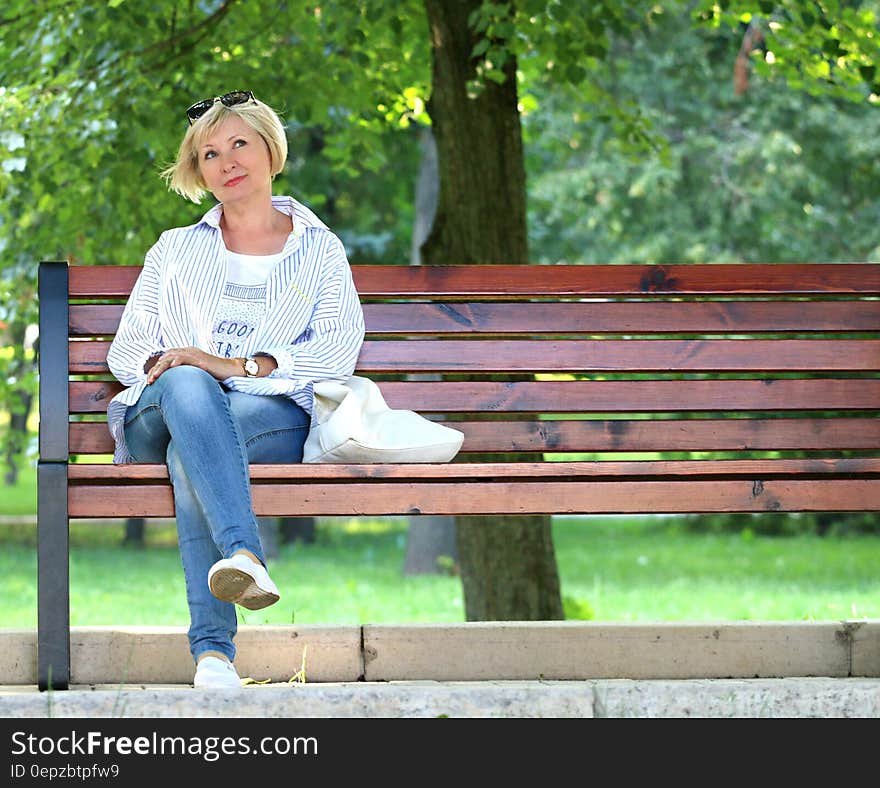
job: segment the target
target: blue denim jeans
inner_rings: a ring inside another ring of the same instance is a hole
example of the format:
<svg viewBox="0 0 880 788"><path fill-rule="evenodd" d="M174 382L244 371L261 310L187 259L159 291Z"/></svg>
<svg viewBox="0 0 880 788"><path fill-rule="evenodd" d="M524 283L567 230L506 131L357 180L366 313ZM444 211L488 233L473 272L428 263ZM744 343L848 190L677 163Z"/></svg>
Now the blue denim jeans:
<svg viewBox="0 0 880 788"><path fill-rule="evenodd" d="M234 660L237 618L234 604L218 600L211 593L206 579L213 563L244 548L266 562L251 501L248 463L299 463L311 419L299 405L284 396L261 396L229 391L208 373L190 365L167 369L126 411L124 423L125 439L135 462L167 464L173 488L180 555L184 571L191 622L189 630L190 650L194 659L206 651L217 651Z"/></svg>

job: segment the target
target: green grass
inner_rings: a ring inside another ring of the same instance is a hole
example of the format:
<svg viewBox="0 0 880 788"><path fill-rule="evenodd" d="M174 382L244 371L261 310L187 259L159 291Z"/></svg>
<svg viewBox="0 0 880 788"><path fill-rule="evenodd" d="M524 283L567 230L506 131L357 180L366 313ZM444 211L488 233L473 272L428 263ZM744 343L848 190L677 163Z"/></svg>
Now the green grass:
<svg viewBox="0 0 880 788"><path fill-rule="evenodd" d="M745 531L741 534L689 533L678 518L591 517L554 519L554 537L564 596L582 611L591 611L594 621L836 620L853 617L880 618L880 539L870 535L769 537ZM464 617L460 579L454 576L401 576L406 540L405 518L381 520L330 518L320 521L316 545L286 545L269 567L282 592L281 602L260 612L239 611L242 624L349 624L463 621ZM72 625L188 624L183 578L172 525L157 523L148 526L146 550L117 547L123 535L119 526L73 523L71 537ZM36 562L33 526L0 526L0 627L34 627L36 623Z"/></svg>
<svg viewBox="0 0 880 788"><path fill-rule="evenodd" d="M559 522L553 530L564 594L588 602L599 620L628 621L787 620L836 620L847 617L880 617L880 539L870 534L843 536L761 536L748 529L740 533L692 533L681 528L681 518L607 518L587 524L586 520Z"/></svg>
<svg viewBox="0 0 880 788"><path fill-rule="evenodd" d="M32 515L36 513L37 506L36 481L36 466L35 461L23 459L19 462L18 479L15 485L9 486L0 482L0 516L23 515ZM7 469L3 467L0 476L5 475Z"/></svg>

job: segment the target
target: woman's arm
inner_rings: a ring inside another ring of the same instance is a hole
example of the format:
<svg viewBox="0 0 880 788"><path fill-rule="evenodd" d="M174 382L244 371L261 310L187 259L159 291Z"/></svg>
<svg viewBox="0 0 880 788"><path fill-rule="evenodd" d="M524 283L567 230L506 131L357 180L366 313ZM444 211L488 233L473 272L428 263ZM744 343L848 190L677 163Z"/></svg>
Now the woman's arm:
<svg viewBox="0 0 880 788"><path fill-rule="evenodd" d="M173 367L188 365L197 367L204 370L220 381L232 377L245 375L245 359L238 357L229 358L213 355L194 347L168 349L160 356L148 362L147 371L147 383L152 384L164 372ZM270 356L261 356L257 358L258 370L257 377L264 377L269 375L277 366L274 358Z"/></svg>
<svg viewBox="0 0 880 788"><path fill-rule="evenodd" d="M111 372L123 385L130 386L143 381L147 373L146 366L150 359L163 351L161 329L158 317L160 278L160 263L164 249L164 233L146 254L144 264L123 312L117 332L108 351L107 360Z"/></svg>

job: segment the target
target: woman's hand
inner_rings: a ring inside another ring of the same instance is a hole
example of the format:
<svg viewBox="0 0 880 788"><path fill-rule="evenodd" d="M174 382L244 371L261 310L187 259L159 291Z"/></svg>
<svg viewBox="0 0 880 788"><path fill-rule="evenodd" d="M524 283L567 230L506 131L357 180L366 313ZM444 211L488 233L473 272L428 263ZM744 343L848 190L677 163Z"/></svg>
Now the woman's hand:
<svg viewBox="0 0 880 788"><path fill-rule="evenodd" d="M240 359L219 357L207 353L195 347L169 349L149 368L147 379L147 385L152 384L169 368L186 365L197 367L206 371L216 379L221 381L233 376L244 374Z"/></svg>

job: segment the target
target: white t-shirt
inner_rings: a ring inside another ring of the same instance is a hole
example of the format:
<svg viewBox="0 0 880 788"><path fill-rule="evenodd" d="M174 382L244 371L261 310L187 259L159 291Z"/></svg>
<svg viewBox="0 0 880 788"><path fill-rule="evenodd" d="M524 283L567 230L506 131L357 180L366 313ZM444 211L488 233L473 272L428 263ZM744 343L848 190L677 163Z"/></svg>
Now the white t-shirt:
<svg viewBox="0 0 880 788"><path fill-rule="evenodd" d="M242 343L256 331L266 314L266 282L275 265L281 258L281 253L270 255L250 255L227 252L227 279L215 318L212 340L214 351L218 356L230 358L239 356Z"/></svg>

